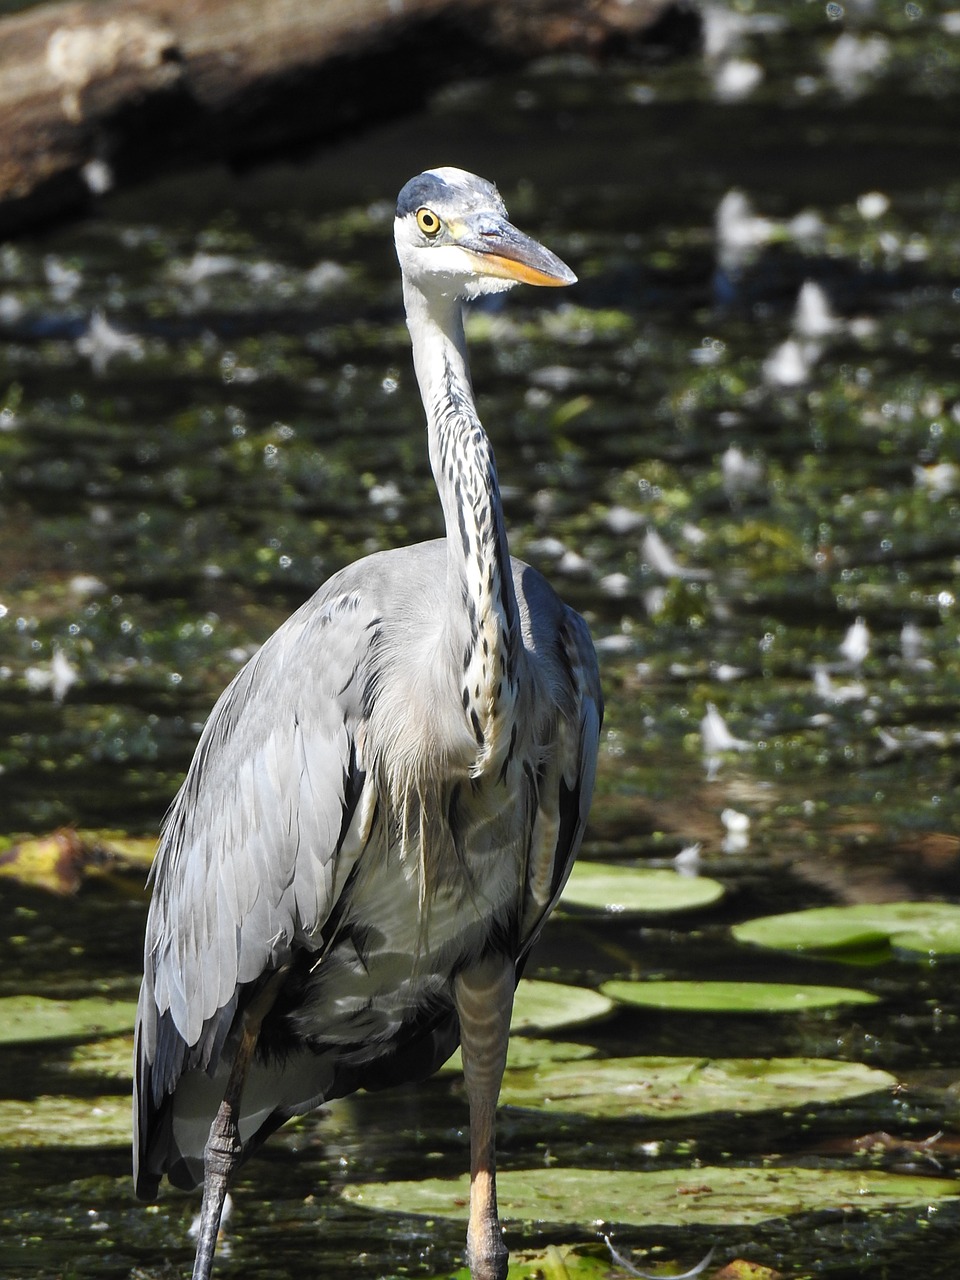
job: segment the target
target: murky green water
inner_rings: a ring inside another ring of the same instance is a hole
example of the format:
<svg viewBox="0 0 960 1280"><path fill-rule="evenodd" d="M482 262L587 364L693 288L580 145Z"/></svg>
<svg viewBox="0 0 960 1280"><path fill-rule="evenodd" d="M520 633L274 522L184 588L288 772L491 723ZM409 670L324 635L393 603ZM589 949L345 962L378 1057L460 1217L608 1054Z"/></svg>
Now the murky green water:
<svg viewBox="0 0 960 1280"><path fill-rule="evenodd" d="M512 214L575 266L582 284L560 298L520 292L470 322L475 380L498 456L513 550L541 567L591 622L600 650L609 711L587 855L667 866L688 845L728 892L718 905L658 922L558 920L537 954L537 975L594 986L611 977L762 979L856 985L883 998L878 1005L786 1017L626 1010L571 1037L608 1055L823 1056L888 1069L903 1089L790 1114L601 1122L506 1110L501 1145L507 1170L562 1164L598 1169L708 1166L955 1169L960 1038L955 966L895 957L873 967L753 951L733 941L728 926L757 915L831 902L957 897L960 638L955 585L960 548L960 184L954 159L960 116L958 36L936 6L877 5L845 31L814 5L777 6L783 28L747 24L738 43L695 66L548 64L516 78L448 89L427 112L307 160L242 173L198 172L104 199L94 218L0 248L0 830L41 833L61 824L152 833L177 785L206 710L239 662L334 568L368 550L436 535L439 527L391 251L392 197L406 178L431 163L457 163L498 180ZM461 1224L379 1216L338 1199L338 1187L465 1168L465 1112L453 1076L417 1090L361 1098L286 1131L243 1172L223 1275L445 1275L459 1263ZM0 1274L12 1277L162 1277L188 1271L193 1201L169 1195L156 1211L131 1202L121 1116L129 1086L124 1044L76 1058L75 1041L58 1039L0 1048L3 1096L81 1099L0 1163ZM955 1275L960 1210L950 1202L871 1214L841 1203L791 1224L620 1228L617 1242L693 1263L708 1246L797 1274ZM0 995L135 996L144 905L137 875L95 881L66 899L3 881ZM594 1247L596 1226L570 1213L578 1229L514 1228L510 1247L550 1240ZM799 332L794 310L804 281L823 289L829 313L810 292ZM78 1113L104 1117L105 1139L78 1135ZM897 1141L859 1154L856 1140L881 1130ZM725 724L707 741L700 726L713 705Z"/></svg>

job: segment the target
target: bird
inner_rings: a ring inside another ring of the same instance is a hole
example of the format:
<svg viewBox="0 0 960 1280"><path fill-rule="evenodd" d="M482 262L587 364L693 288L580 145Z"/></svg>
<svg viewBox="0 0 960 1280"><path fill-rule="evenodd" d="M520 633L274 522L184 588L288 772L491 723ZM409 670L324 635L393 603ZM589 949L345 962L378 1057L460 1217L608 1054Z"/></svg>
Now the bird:
<svg viewBox="0 0 960 1280"><path fill-rule="evenodd" d="M494 184L449 165L420 173L400 190L393 229L414 366L425 413L429 457L443 516L444 536L415 545L378 551L338 571L267 640L220 695L201 733L191 765L164 820L153 869L135 1039L134 1180L140 1198L155 1199L163 1175L178 1188L203 1187L193 1280L210 1277L224 1202L233 1171L285 1121L344 1095L424 1079L460 1045L470 1130L470 1198L466 1255L472 1280L504 1280L508 1256L497 1211L495 1119L516 983L579 851L594 788L603 703L596 655L587 626L536 569L510 556L493 448L475 408L464 330L464 300L525 283L553 288L574 283L577 277L556 255L512 225Z"/></svg>

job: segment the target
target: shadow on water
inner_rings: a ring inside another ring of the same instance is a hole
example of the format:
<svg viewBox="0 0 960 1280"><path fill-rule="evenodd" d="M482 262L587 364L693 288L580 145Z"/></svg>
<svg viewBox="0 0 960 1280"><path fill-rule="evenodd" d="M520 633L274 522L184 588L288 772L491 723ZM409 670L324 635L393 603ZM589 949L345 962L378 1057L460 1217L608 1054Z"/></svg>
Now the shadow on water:
<svg viewBox="0 0 960 1280"><path fill-rule="evenodd" d="M519 293L471 316L474 376L498 454L513 552L537 564L592 621L609 702L597 799L584 856L634 866L689 867L723 882L725 897L706 910L647 920L566 915L544 936L533 975L596 988L611 977L852 985L879 997L877 1004L777 1015L626 1007L562 1037L604 1058L640 1055L848 1060L892 1073L899 1086L838 1102L674 1118L571 1116L504 1108L503 1169L679 1170L690 1188L702 1169L876 1170L948 1177L957 1166L958 1005L950 960L888 952L875 964L743 947L729 928L758 916L835 903L956 900L960 666L955 564L960 553L960 393L956 337L960 188L953 164L960 110L952 15L868 15L847 31L795 4L776 22L741 14L726 45L693 66L545 64L519 77L446 89L427 112L299 163L281 161L238 176L206 170L105 197L89 221L0 247L0 800L6 832L44 832L59 825L153 833L181 777L206 710L239 663L331 570L369 550L437 535L438 524L391 249L392 193L419 168L450 161L497 178L512 214L575 265L582 284L559 300ZM133 1205L127 1182L129 1035L121 1028L1 1044L0 1273L11 1278L164 1277L188 1270L193 1201L170 1193L158 1209ZM455 1074L418 1089L357 1098L287 1128L243 1174L222 1262L223 1275L445 1275L460 1265L462 1223L367 1210L340 1193L365 1183L463 1172L466 1115ZM800 1220L638 1225L618 1202L603 1214L623 1247L692 1263L710 1244L790 1274L948 1277L957 1271L957 1200L868 1211L857 1202L813 1203ZM1 997L136 999L144 907L140 874L92 880L66 898L3 881ZM510 1246L557 1241L603 1256L595 1223L513 1226Z"/></svg>

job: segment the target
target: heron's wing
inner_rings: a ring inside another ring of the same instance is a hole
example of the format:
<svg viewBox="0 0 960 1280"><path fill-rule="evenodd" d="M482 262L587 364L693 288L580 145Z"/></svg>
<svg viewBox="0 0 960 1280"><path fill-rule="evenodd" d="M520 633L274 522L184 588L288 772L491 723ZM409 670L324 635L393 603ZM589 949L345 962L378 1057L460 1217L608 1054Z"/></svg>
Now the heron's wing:
<svg viewBox="0 0 960 1280"><path fill-rule="evenodd" d="M553 649L555 657L554 695L559 708L555 749L544 761L537 791L538 802L533 822L527 868L525 908L521 928L522 957L528 953L561 894L578 851L586 825L594 789L603 706L597 658L586 622L570 608L564 608Z"/></svg>
<svg viewBox="0 0 960 1280"><path fill-rule="evenodd" d="M363 844L364 776L355 736L361 713L364 660L378 612L357 593L317 595L292 616L237 675L216 705L201 736L192 765L166 819L153 875L154 889L145 941L145 972L137 1024L140 1091L148 1083L154 1106L172 1090L183 1069L214 1066L235 1013L238 991L284 962L296 940L308 945L319 933Z"/></svg>

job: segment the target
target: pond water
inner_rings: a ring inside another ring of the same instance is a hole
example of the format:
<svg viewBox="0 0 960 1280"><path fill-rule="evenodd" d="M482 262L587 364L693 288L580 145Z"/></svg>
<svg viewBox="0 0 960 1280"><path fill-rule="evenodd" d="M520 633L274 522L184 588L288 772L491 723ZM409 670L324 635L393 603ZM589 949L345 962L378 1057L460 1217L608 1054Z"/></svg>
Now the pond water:
<svg viewBox="0 0 960 1280"><path fill-rule="evenodd" d="M539 566L592 623L609 703L586 859L716 879L723 896L660 915L571 908L548 929L529 976L596 989L613 979L756 982L849 987L878 1001L776 1013L616 1004L604 1020L526 1038L517 1062L671 1056L703 1062L761 1058L863 1065L896 1079L837 1098L813 1079L801 1104L734 1102L686 1116L508 1103L500 1146L507 1173L554 1168L675 1176L686 1214L643 1213L614 1185L608 1209L568 1202L551 1227L519 1209L507 1232L512 1250L553 1242L605 1260L604 1229L646 1269L662 1257L689 1266L709 1248L794 1275L955 1276L960 1207L942 1183L956 1170L960 1016L951 925L929 945L886 945L882 928L854 950L757 950L730 931L761 916L825 905L957 901L960 620L956 599L960 541L960 175L960 20L935 5L840 5L712 12L707 56L682 64L547 62L510 78L450 86L422 113L324 151L236 174L209 168L103 197L87 220L0 246L0 824L13 839L69 826L57 856L9 854L22 876L2 879L0 997L60 1001L47 1031L13 1029L0 1047L0 1274L13 1278L166 1277L188 1272L193 1200L168 1192L157 1209L134 1204L128 1181L129 1003L136 995L145 904L142 864L105 832L150 836L176 789L208 707L237 666L333 569L367 551L434 536L440 530L390 243L393 197L406 178L431 164L456 163L497 180L513 218L572 263L581 284L557 296L521 291L471 315L469 335L481 413L496 444L512 551ZM421 1217L380 1208L367 1185L463 1173L466 1110L453 1072L420 1088L354 1099L279 1134L240 1178L220 1273L247 1277L448 1275L459 1266L463 1225L433 1207ZM795 1204L709 1216L710 1192L751 1171L797 1187ZM830 1190L835 1174L913 1177L892 1208L873 1184ZM72 1000L105 998L81 1028L56 1021Z"/></svg>

